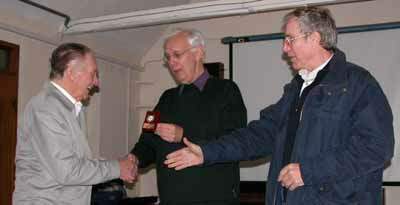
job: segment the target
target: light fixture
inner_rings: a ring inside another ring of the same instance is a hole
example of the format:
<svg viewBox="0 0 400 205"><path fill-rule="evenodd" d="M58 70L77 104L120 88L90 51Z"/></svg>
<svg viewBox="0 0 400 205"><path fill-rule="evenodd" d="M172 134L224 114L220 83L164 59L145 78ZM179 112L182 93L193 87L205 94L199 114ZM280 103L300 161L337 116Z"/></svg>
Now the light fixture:
<svg viewBox="0 0 400 205"><path fill-rule="evenodd" d="M65 34L76 34L103 31L157 25L203 19L226 16L240 15L274 10L291 8L308 5L320 5L359 1L368 1L366 0L218 0L206 2L197 3L161 8L137 11L128 13L104 16L100 17L88 18L70 21L63 29Z"/></svg>

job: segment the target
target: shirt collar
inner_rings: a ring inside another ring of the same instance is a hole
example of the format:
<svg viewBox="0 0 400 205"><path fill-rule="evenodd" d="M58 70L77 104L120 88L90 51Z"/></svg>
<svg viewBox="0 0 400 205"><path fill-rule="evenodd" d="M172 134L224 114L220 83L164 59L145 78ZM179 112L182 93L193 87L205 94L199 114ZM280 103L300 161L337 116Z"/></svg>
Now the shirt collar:
<svg viewBox="0 0 400 205"><path fill-rule="evenodd" d="M207 81L210 76L207 70L203 70L205 71L192 83L201 91L202 91Z"/></svg>
<svg viewBox="0 0 400 205"><path fill-rule="evenodd" d="M319 71L323 69L329 62L332 58L333 56L332 54L328 60L327 60L322 64L315 69L310 72L309 71L305 69L301 69L298 73L304 81L307 85L307 83L309 84L313 82L317 75Z"/></svg>
<svg viewBox="0 0 400 205"><path fill-rule="evenodd" d="M82 108L82 103L79 101L78 101L73 97L63 88L59 85L53 81L49 82L56 87L74 106L75 108L75 114L77 117Z"/></svg>

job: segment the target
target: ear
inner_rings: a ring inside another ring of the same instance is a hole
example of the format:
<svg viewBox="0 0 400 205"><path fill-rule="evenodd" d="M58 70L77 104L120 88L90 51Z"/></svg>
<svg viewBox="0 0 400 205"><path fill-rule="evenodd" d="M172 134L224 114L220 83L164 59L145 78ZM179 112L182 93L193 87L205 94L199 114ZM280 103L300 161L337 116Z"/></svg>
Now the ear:
<svg viewBox="0 0 400 205"><path fill-rule="evenodd" d="M311 38L313 42L317 43L319 45L321 41L321 37L320 33L314 31L314 32L311 33L309 37L310 38Z"/></svg>
<svg viewBox="0 0 400 205"><path fill-rule="evenodd" d="M203 61L205 57L205 51L204 46L198 46L196 49L196 59L199 59L197 60Z"/></svg>
<svg viewBox="0 0 400 205"><path fill-rule="evenodd" d="M73 69L72 66L68 66L64 72L64 78L69 79L67 80L75 81L76 77L76 73L72 71L74 70Z"/></svg>

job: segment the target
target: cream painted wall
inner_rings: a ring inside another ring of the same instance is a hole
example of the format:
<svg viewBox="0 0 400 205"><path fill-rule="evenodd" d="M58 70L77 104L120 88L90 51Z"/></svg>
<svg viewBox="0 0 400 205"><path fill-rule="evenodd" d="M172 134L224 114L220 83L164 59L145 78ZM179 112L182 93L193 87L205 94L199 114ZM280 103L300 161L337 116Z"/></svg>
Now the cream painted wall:
<svg viewBox="0 0 400 205"><path fill-rule="evenodd" d="M228 36L236 36L266 34L280 32L282 16L288 12L287 10L250 15L229 17L176 24L172 25L167 29L166 33L170 32L171 29L179 27L188 28L196 28L203 32L206 37L206 62L212 62L216 61L224 63L226 70L229 66L228 51L228 46L224 45L220 43L221 38ZM326 6L333 14L336 20L338 27L400 21L400 1L396 0L377 0L373 1ZM149 51L142 60L142 64L145 64L145 72L139 75L139 80L153 83L141 89L139 88L140 98L148 105L154 106L158 98L165 89L175 86L175 84L171 77L162 65L162 61L156 61L162 59L162 46L164 38L163 36ZM157 194L155 172L153 171L141 176L138 187L139 189L137 193L141 196L153 195ZM397 204L396 201L400 200L400 188L395 188L389 187L386 193L387 197L387 204ZM138 118L142 117L141 113Z"/></svg>

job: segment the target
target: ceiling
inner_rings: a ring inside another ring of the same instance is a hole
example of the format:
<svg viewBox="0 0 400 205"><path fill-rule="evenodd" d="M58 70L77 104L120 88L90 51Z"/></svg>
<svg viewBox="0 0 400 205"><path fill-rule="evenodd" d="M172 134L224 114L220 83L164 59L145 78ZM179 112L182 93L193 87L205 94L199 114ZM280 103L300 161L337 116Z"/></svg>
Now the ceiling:
<svg viewBox="0 0 400 205"><path fill-rule="evenodd" d="M169 6L173 6L187 3L190 1L188 0L129 0L32 0L37 3L61 12L66 14L70 16L72 20L80 19L82 18L102 16L106 15L123 13L141 10L144 10Z"/></svg>
<svg viewBox="0 0 400 205"><path fill-rule="evenodd" d="M99 47L101 53L108 54L104 49L119 51L121 60L134 65L139 63L141 59L155 42L159 39L167 25L161 25L155 26L91 33L63 37L69 39L85 39L84 42L88 42L89 46L94 45L105 44ZM189 0L31 0L33 2L65 14L69 16L71 20L130 12L134 11L151 9L163 7L180 5L189 3ZM0 0L0 20L3 15L3 20L11 16L15 18L14 22L25 30L27 29L34 33L38 33L52 39L59 35L60 28L64 25L65 18L63 18L18 0ZM9 21L4 22L9 24Z"/></svg>
<svg viewBox="0 0 400 205"><path fill-rule="evenodd" d="M117 14L182 5L195 4L201 4L204 2L210 2L216 0L0 0L0 23L10 24L13 26L21 27L23 31L28 31L45 37L51 39L57 44L63 41L74 41L83 42L100 53L106 56L110 56L127 64L134 65L139 65L142 58L147 52L162 35L168 24L156 25L96 32L92 32L80 34L61 34L64 27L65 18L27 3L25 1L30 1L42 6L67 15L71 21ZM259 3L263 1L257 0L225 0L221 7L225 8L230 6L224 4L227 2L233 2L236 4L244 2ZM289 2L289 0L268 0L268 2L275 2L271 4L279 4L282 2ZM345 0L334 0L337 1L347 1ZM354 0L358 2L363 0ZM319 0L322 1L330 1L328 0Z"/></svg>

